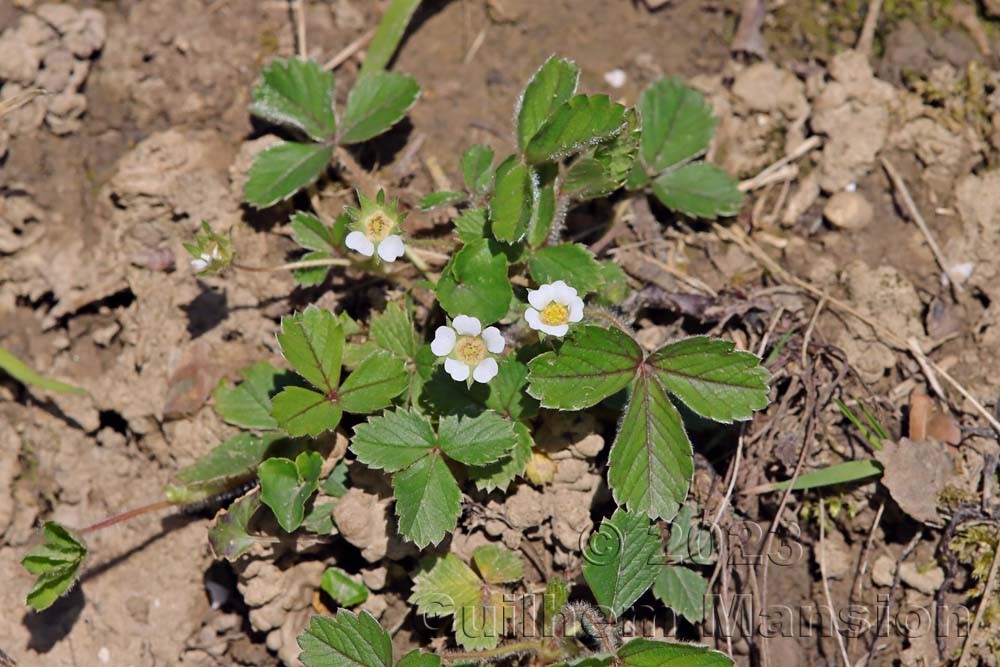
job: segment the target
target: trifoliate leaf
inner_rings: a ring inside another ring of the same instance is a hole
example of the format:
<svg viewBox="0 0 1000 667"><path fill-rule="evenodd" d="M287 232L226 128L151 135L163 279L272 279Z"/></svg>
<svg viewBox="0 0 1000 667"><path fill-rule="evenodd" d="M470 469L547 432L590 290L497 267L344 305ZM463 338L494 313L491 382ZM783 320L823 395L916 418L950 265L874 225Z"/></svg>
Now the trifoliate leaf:
<svg viewBox="0 0 1000 667"><path fill-rule="evenodd" d="M298 643L302 651L299 658L304 667L392 667L392 643L389 635L369 613L363 612L359 615L340 609L335 616L313 616L309 625L298 638Z"/></svg>
<svg viewBox="0 0 1000 667"><path fill-rule="evenodd" d="M700 525L697 518L695 504L685 503L672 522L667 555L668 562L676 563L681 562L688 562L705 566L715 561L715 549L714 538L711 530Z"/></svg>
<svg viewBox="0 0 1000 667"><path fill-rule="evenodd" d="M336 120L334 112L334 74L324 71L316 62L291 59L272 61L262 72L261 80L254 89L250 110L251 114L275 124L296 128L318 142L332 138L336 129Z"/></svg>
<svg viewBox="0 0 1000 667"><path fill-rule="evenodd" d="M721 216L732 216L737 214L742 206L744 195L738 188L736 180L716 166L703 162L688 165L663 173L652 182L652 191L665 206L690 216L712 219Z"/></svg>
<svg viewBox="0 0 1000 667"><path fill-rule="evenodd" d="M382 313L377 314L372 317L369 327L370 334L379 347L405 359L414 360L417 354L419 347L412 319L409 310L395 302L390 302Z"/></svg>
<svg viewBox="0 0 1000 667"><path fill-rule="evenodd" d="M430 211L443 206L453 205L465 201L466 197L465 193L454 191L437 191L424 196L419 202L419 206L422 211Z"/></svg>
<svg viewBox="0 0 1000 667"><path fill-rule="evenodd" d="M548 241L554 223L558 213L556 195L557 178L559 174L559 166L554 163L546 163L531 167L531 178L536 187L533 188L533 202L531 214L526 234L526 241L531 247L536 248L540 247Z"/></svg>
<svg viewBox="0 0 1000 667"><path fill-rule="evenodd" d="M425 416L413 411L397 410L383 412L380 416L372 418L356 427L351 444L351 449L360 461L369 467L390 472L396 472L409 466L425 456L438 442L430 421Z"/></svg>
<svg viewBox="0 0 1000 667"><path fill-rule="evenodd" d="M663 347L650 357L647 362L661 384L699 415L721 422L730 423L735 420L749 419L754 411L767 407L769 374L760 364L760 359L750 352L736 351L732 342L698 335Z"/></svg>
<svg viewBox="0 0 1000 667"><path fill-rule="evenodd" d="M294 457L298 452L302 444L288 440L283 434L270 433L259 436L248 433L241 433L220 444L191 464L179 470L175 475L176 483L166 486L164 492L167 499L176 504L189 504L201 501L229 490L252 479L259 463L269 456L291 453Z"/></svg>
<svg viewBox="0 0 1000 667"><path fill-rule="evenodd" d="M277 336L284 357L291 364L295 371L314 386L328 394L338 389L344 340L344 332L337 318L328 311L311 305L302 312L281 319L281 331Z"/></svg>
<svg viewBox="0 0 1000 667"><path fill-rule="evenodd" d="M393 476L393 489L396 500L395 509L400 533L422 549L430 544L437 544L450 532L454 531L461 511L461 492L458 484L439 452L433 451Z"/></svg>
<svg viewBox="0 0 1000 667"><path fill-rule="evenodd" d="M517 438L514 448L506 455L495 462L480 466L470 466L469 471L470 476L475 482L477 488L483 491L490 492L497 489L506 490L516 477L524 474L526 466L532 455L533 440L527 427L524 423L516 422L514 426Z"/></svg>
<svg viewBox="0 0 1000 667"><path fill-rule="evenodd" d="M657 173L669 167L690 159L707 150L715 128L715 118L710 108L701 94L677 79L661 79L648 88L641 96L638 107L642 122L640 158L649 171Z"/></svg>
<svg viewBox="0 0 1000 667"><path fill-rule="evenodd" d="M673 667L732 667L733 661L722 653L701 645L663 642L641 638L634 638L618 650L618 658L622 667L662 667L666 665Z"/></svg>
<svg viewBox="0 0 1000 667"><path fill-rule="evenodd" d="M333 230L314 216L303 212L296 212L292 217L290 224L293 240L305 249L314 251L329 252L338 248L335 240Z"/></svg>
<svg viewBox="0 0 1000 667"><path fill-rule="evenodd" d="M524 563L522 557L518 554L498 545L483 545L474 550L472 557L473 562L483 580L489 584L497 584L517 582L524 578Z"/></svg>
<svg viewBox="0 0 1000 667"><path fill-rule="evenodd" d="M461 241L466 244L486 237L487 213L485 209L479 208L467 209L454 221L456 234Z"/></svg>
<svg viewBox="0 0 1000 667"><path fill-rule="evenodd" d="M580 244L566 243L558 245L541 248L531 255L528 262L531 275L535 282L542 284L550 283L560 280L577 289L581 296L594 291L601 285L600 277L601 267L591 252Z"/></svg>
<svg viewBox="0 0 1000 667"><path fill-rule="evenodd" d="M488 385L488 395L485 402L485 406L508 418L513 421L528 419L536 415L539 405L537 400L526 392L528 373L528 367L513 356L508 356L500 361L497 375Z"/></svg>
<svg viewBox="0 0 1000 667"><path fill-rule="evenodd" d="M378 351L365 358L344 382L339 389L339 404L345 411L358 414L367 414L390 405L393 399L407 388L409 381L404 360L384 351Z"/></svg>
<svg viewBox="0 0 1000 667"><path fill-rule="evenodd" d="M310 144L290 142L282 142L260 153L255 157L249 172L245 187L245 200L256 208L265 208L290 197L304 187L314 182L323 172L332 159L333 147L325 144Z"/></svg>
<svg viewBox="0 0 1000 667"><path fill-rule="evenodd" d="M340 422L343 410L339 404L331 401L328 396L312 390L296 386L291 386L285 388L272 399L272 414L281 429L293 436L317 435L334 429Z"/></svg>
<svg viewBox="0 0 1000 667"><path fill-rule="evenodd" d="M441 659L437 654L422 652L419 649L415 649L408 653L396 663L396 667L441 667Z"/></svg>
<svg viewBox="0 0 1000 667"><path fill-rule="evenodd" d="M461 169L467 190L474 195L479 196L485 195L492 189L494 174L492 168L494 153L493 149L482 145L474 145L465 151L461 159Z"/></svg>
<svg viewBox="0 0 1000 667"><path fill-rule="evenodd" d="M484 327L507 315L514 294L508 276L507 258L500 249L486 239L479 239L468 243L454 255L444 270L436 288L436 296L444 309L452 318L462 314L478 317Z"/></svg>
<svg viewBox="0 0 1000 667"><path fill-rule="evenodd" d="M209 542L216 557L233 562L246 553L257 543L269 541L273 538L259 536L251 534L249 526L261 503L259 493L256 489L234 502L224 510L220 511L208 533Z"/></svg>
<svg viewBox="0 0 1000 667"><path fill-rule="evenodd" d="M529 393L539 399L543 407L567 410L576 410L592 406L624 388L631 382L643 360L642 350L632 338L618 329L604 329L594 326L580 326L557 352L548 352L538 356L529 363Z"/></svg>
<svg viewBox="0 0 1000 667"><path fill-rule="evenodd" d="M250 429L277 429L277 424L271 415L271 396L281 388L284 374L267 362L259 362L240 371L243 382L235 386L223 380L213 393L216 410L221 417L228 423Z"/></svg>
<svg viewBox="0 0 1000 667"><path fill-rule="evenodd" d="M533 186L529 167L522 163L517 156L511 155L498 166L495 178L495 189L490 202L490 218L493 233L496 239L512 243L518 241L524 236L531 218L534 196Z"/></svg>
<svg viewBox="0 0 1000 667"><path fill-rule="evenodd" d="M625 106L612 102L607 95L577 95L555 109L547 121L541 126L525 148L524 153L526 161L535 164L558 159L583 150L622 131L626 125Z"/></svg>
<svg viewBox="0 0 1000 667"><path fill-rule="evenodd" d="M27 597L27 604L40 611L50 607L57 599L68 591L75 582L87 553L87 546L79 536L56 522L48 521L43 526L42 531L44 542L30 550L21 561L22 566L37 578Z"/></svg>
<svg viewBox="0 0 1000 667"><path fill-rule="evenodd" d="M618 505L627 507L630 512L668 520L673 518L686 497L694 468L692 448L684 429L681 417L658 380L647 372L637 377L632 386L630 399L609 455L608 481Z"/></svg>
<svg viewBox="0 0 1000 667"><path fill-rule="evenodd" d="M619 508L611 518L603 520L599 530L591 536L584 554L583 573L598 603L616 617L633 604L654 582L662 566L662 544L655 526L644 514L628 512Z"/></svg>
<svg viewBox="0 0 1000 667"><path fill-rule="evenodd" d="M576 89L579 77L579 70L576 64L571 61L552 56L536 71L526 86L517 110L517 134L519 147L523 150L556 109L571 98Z"/></svg>
<svg viewBox="0 0 1000 667"><path fill-rule="evenodd" d="M611 140L603 142L574 161L567 172L561 192L578 200L587 200L607 196L625 184L634 163L638 151L640 130L635 110L629 109L626 113L626 128Z"/></svg>
<svg viewBox="0 0 1000 667"><path fill-rule="evenodd" d="M351 607L363 603L369 597L369 590L365 585L354 580L342 568L330 567L323 573L321 581L320 588L342 607Z"/></svg>
<svg viewBox="0 0 1000 667"><path fill-rule="evenodd" d="M517 437L514 431L513 423L500 417L492 412L486 412L474 417L445 416L440 420L438 432L438 445L449 458L470 465L483 465L495 462L508 453L515 446Z"/></svg>
<svg viewBox="0 0 1000 667"><path fill-rule="evenodd" d="M419 96L420 89L415 79L409 76L393 72L380 72L360 78L350 92L344 114L341 122L340 143L353 144L365 141L381 134L389 129L403 118Z"/></svg>
<svg viewBox="0 0 1000 667"><path fill-rule="evenodd" d="M261 487L261 499L273 512L280 526L287 532L293 532L302 524L305 511L305 503L317 489L323 458L318 452L310 451L299 454L294 461L284 458L272 458L261 463L258 469Z"/></svg>
<svg viewBox="0 0 1000 667"><path fill-rule="evenodd" d="M683 616L693 623L698 623L705 619L709 605L707 597L708 589L708 582L702 575L689 568L681 566L667 565L662 570L658 576L652 588L654 596L679 614Z"/></svg>

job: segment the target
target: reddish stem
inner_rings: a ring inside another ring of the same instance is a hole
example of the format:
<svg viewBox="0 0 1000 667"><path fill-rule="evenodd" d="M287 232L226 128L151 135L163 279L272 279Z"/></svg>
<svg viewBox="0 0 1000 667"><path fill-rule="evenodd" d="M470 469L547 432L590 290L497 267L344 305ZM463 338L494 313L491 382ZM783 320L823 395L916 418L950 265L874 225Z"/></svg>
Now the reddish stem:
<svg viewBox="0 0 1000 667"><path fill-rule="evenodd" d="M154 512L172 507L175 503L168 500L163 500L133 509L106 519L85 528L81 531L81 534L91 533L148 513Z"/></svg>

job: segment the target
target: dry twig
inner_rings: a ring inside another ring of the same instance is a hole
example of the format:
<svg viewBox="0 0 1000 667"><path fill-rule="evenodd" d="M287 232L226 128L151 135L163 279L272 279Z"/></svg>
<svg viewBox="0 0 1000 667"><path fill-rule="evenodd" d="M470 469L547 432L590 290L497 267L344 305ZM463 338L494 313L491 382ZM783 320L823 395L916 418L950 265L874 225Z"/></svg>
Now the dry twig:
<svg viewBox="0 0 1000 667"><path fill-rule="evenodd" d="M325 71L333 71L362 49L368 45L375 33L375 29L371 29L345 47L322 66Z"/></svg>
<svg viewBox="0 0 1000 667"><path fill-rule="evenodd" d="M819 499L819 565L823 589L827 604L830 610L833 629L845 666L852 667L838 624L832 597L830 590L826 568L825 535L826 514L824 497Z"/></svg>

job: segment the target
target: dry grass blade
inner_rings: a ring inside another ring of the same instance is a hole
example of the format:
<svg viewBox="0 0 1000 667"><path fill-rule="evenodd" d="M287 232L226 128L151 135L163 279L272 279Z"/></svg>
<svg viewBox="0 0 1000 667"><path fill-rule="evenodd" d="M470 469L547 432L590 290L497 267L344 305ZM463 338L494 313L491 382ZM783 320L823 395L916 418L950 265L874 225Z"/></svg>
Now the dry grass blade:
<svg viewBox="0 0 1000 667"><path fill-rule="evenodd" d="M336 69L353 56L367 46L375 34L375 29L371 29L345 47L326 62L323 66L323 70L327 71L331 71Z"/></svg>
<svg viewBox="0 0 1000 667"><path fill-rule="evenodd" d="M835 609L830 590L826 568L825 531L826 518L824 498L820 498L819 503L819 564L823 589L827 605L831 611ZM852 667L837 620L837 613L831 613L831 618L833 629L845 667Z"/></svg>
<svg viewBox="0 0 1000 667"><path fill-rule="evenodd" d="M46 93L45 89L38 87L33 87L20 92L7 99L0 100L0 118L25 105L35 98Z"/></svg>

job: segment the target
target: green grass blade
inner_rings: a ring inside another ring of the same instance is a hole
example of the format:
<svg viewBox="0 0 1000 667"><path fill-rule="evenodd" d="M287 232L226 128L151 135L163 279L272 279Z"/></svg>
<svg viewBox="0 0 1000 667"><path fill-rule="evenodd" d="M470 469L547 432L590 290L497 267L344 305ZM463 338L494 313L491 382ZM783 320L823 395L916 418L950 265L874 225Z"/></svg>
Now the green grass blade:
<svg viewBox="0 0 1000 667"><path fill-rule="evenodd" d="M385 70L402 39L412 16L420 4L420 0L392 0L384 14L377 28L368 50L360 71L359 79L369 75Z"/></svg>
<svg viewBox="0 0 1000 667"><path fill-rule="evenodd" d="M871 429L863 423L851 409L839 399L835 399L835 402L842 413L854 426L858 428L865 440L876 450L881 450L883 447L881 440L889 438L884 430L871 413L862 406L865 415L871 426Z"/></svg>
<svg viewBox="0 0 1000 667"><path fill-rule="evenodd" d="M38 387L45 390L61 393L81 394L86 393L86 390L69 384L47 378L39 374L6 350L0 347L0 368L16 380L26 385Z"/></svg>
<svg viewBox="0 0 1000 667"><path fill-rule="evenodd" d="M800 475L796 480L792 490L805 490L859 481L882 474L883 468L879 463L873 460L859 460L835 464L812 472ZM787 487L788 481L773 484L774 490L783 490Z"/></svg>

